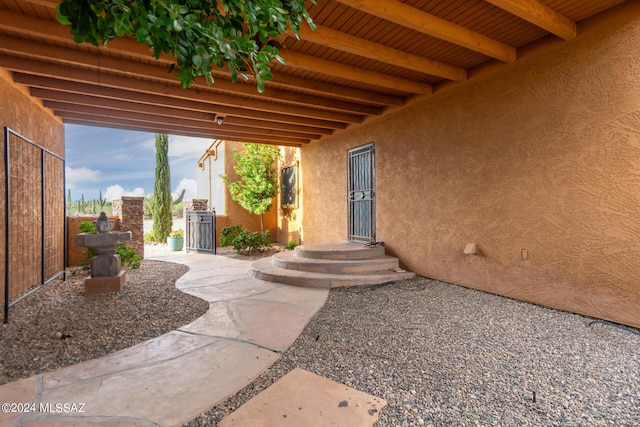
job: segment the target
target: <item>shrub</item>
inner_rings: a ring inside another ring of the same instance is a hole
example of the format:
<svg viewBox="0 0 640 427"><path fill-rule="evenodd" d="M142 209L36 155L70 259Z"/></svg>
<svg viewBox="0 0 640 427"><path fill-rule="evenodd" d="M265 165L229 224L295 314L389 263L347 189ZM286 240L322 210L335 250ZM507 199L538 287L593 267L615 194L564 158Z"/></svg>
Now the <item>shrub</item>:
<svg viewBox="0 0 640 427"><path fill-rule="evenodd" d="M92 222L88 221L81 221L79 225L79 229L81 233L90 232L96 232L97 230L95 226Z"/></svg>
<svg viewBox="0 0 640 427"><path fill-rule="evenodd" d="M121 264L125 266L130 268L135 269L139 268L141 263L141 256L137 254L129 245L124 244L117 247L116 250L117 254L121 257Z"/></svg>
<svg viewBox="0 0 640 427"><path fill-rule="evenodd" d="M288 250L292 250L297 246L297 242L295 240L291 240L286 244L284 245L284 249Z"/></svg>
<svg viewBox="0 0 640 427"><path fill-rule="evenodd" d="M246 252L250 253L255 250L263 250L271 246L271 240L269 231L261 232L256 232L250 233L240 225L233 225L225 228L221 230L221 236L219 240L221 246L232 246L237 253Z"/></svg>
<svg viewBox="0 0 640 427"><path fill-rule="evenodd" d="M241 225L233 225L225 228L221 230L220 245L224 247L227 246L232 246L236 252L240 252L244 245L248 237L248 231L244 229L243 230Z"/></svg>
<svg viewBox="0 0 640 427"><path fill-rule="evenodd" d="M260 251L270 247L271 241L269 230L265 230L264 232L259 232L257 231L250 234L247 240L247 244L248 252L250 253L255 250Z"/></svg>

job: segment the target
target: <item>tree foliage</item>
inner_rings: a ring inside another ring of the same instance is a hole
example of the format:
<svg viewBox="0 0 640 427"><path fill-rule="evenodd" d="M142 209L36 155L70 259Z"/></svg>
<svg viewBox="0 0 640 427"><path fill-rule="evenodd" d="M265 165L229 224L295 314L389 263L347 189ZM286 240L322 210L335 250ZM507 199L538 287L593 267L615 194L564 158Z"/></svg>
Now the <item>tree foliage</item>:
<svg viewBox="0 0 640 427"><path fill-rule="evenodd" d="M168 147L169 139L167 134L156 134L155 138L156 156L155 181L154 190L151 205L153 223L152 230L153 239L157 242L165 242L172 229L172 197L170 189L170 170L168 156Z"/></svg>
<svg viewBox="0 0 640 427"><path fill-rule="evenodd" d="M255 77L260 92L264 91L264 82L272 78L270 69L272 61L285 62L278 54L278 49L267 43L268 39L278 37L290 28L297 37L302 22L306 21L311 28L315 28L312 20L304 5L305 0L217 0L62 0L58 7L57 19L62 24L71 26L70 31L77 43L88 42L96 45L105 44L117 37L131 36L141 43L149 46L157 60L162 54L169 54L176 59L170 67L170 73L176 68L183 87L190 87L197 76L204 76L209 84L213 82L212 67L223 69L227 66L233 82L240 76L247 81L250 74Z"/></svg>
<svg viewBox="0 0 640 427"><path fill-rule="evenodd" d="M232 199L250 213L260 215L261 219L261 231L264 231L263 214L269 211L273 202L273 197L279 192L277 171L275 165L280 156L280 152L277 148L261 144L243 143L245 150L240 152L234 150L234 159L237 164L234 169L240 180L232 182L228 176L222 177L229 189Z"/></svg>

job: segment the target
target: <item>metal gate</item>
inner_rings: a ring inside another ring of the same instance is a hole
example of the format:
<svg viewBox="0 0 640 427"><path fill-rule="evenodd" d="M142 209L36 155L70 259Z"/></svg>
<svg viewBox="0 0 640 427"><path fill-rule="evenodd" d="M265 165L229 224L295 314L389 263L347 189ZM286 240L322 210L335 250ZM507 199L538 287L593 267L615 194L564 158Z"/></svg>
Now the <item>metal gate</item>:
<svg viewBox="0 0 640 427"><path fill-rule="evenodd" d="M187 252L208 253L216 254L216 226L215 211L187 211L185 248Z"/></svg>
<svg viewBox="0 0 640 427"><path fill-rule="evenodd" d="M348 155L348 203L349 225L349 241L367 243L375 242L376 238L375 233L375 147L373 142L364 146L349 150Z"/></svg>
<svg viewBox="0 0 640 427"><path fill-rule="evenodd" d="M4 256L4 285L2 289L4 304L4 323L8 322L9 307L28 295L40 287L65 273L66 235L64 179L64 158L31 141L5 126L3 146L0 152L5 171L0 177L2 184L0 191L0 205L4 211L0 220L0 240L4 245L0 251Z"/></svg>

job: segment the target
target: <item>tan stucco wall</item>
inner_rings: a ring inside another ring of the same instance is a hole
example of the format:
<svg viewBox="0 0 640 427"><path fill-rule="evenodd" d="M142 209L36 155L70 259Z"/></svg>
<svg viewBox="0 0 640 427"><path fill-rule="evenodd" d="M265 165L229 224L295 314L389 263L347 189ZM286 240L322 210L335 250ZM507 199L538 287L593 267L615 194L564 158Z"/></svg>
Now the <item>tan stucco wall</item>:
<svg viewBox="0 0 640 427"><path fill-rule="evenodd" d="M6 126L34 142L43 146L60 156L64 156L64 128L59 118L55 117L50 110L46 109L36 100L28 95L28 90L21 85L14 84L10 72L0 68L0 104L0 125L3 129Z"/></svg>
<svg viewBox="0 0 640 427"><path fill-rule="evenodd" d="M456 90L421 101L394 114L301 149L301 164L305 182L303 222L304 244L347 238L346 173L347 149L376 141L377 237L406 267L422 275L558 308L640 327L640 58L640 8L636 5L620 8L601 22L597 19L581 27L579 38L567 44L556 43L543 53L537 47L507 71L486 80L476 77ZM462 254L468 242L476 243L481 253L471 258ZM529 260L521 260L522 249L527 249Z"/></svg>
<svg viewBox="0 0 640 427"><path fill-rule="evenodd" d="M3 132L0 136L0 164L4 165L4 129L6 127L60 156L64 156L64 129L62 123L40 104L28 95L28 91L22 86L14 84L10 72L0 68L0 128ZM39 249L30 244L32 240L26 240L25 236L33 237L40 224L39 209L26 199L34 196L33 191L40 192L39 179L34 179L23 185L18 182L15 199L24 203L14 202L10 207L12 220L10 299L13 300L19 295L41 279L38 273L34 280L31 276L40 271L41 258L38 253ZM45 244L45 275L54 274L63 268L64 216L64 189L59 178L63 172L61 162L52 160L48 154L45 173L48 177L55 176L58 182L48 181L45 205L47 213ZM0 300L4 301L5 237L6 220L5 215L6 198L4 176L4 166L0 166L0 258L2 274L0 276ZM23 156L24 162L11 165L13 174L24 176L40 176L40 157L39 150L29 149L22 151L11 151L16 156ZM12 147L25 147L25 144L16 145L12 142ZM18 137L12 136L11 141L16 141Z"/></svg>

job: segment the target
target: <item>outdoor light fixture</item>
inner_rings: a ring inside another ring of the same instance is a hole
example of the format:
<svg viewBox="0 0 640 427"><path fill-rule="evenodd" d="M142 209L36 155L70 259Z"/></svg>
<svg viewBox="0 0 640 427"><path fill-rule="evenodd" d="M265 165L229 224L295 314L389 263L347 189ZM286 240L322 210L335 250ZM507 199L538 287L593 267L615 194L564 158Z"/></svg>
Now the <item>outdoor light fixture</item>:
<svg viewBox="0 0 640 427"><path fill-rule="evenodd" d="M478 249L476 244L474 243L467 243L465 247L463 253L468 256L475 255L479 254L478 253Z"/></svg>
<svg viewBox="0 0 640 427"><path fill-rule="evenodd" d="M222 125L224 121L224 117L219 115L215 118L217 124L220 125Z"/></svg>

